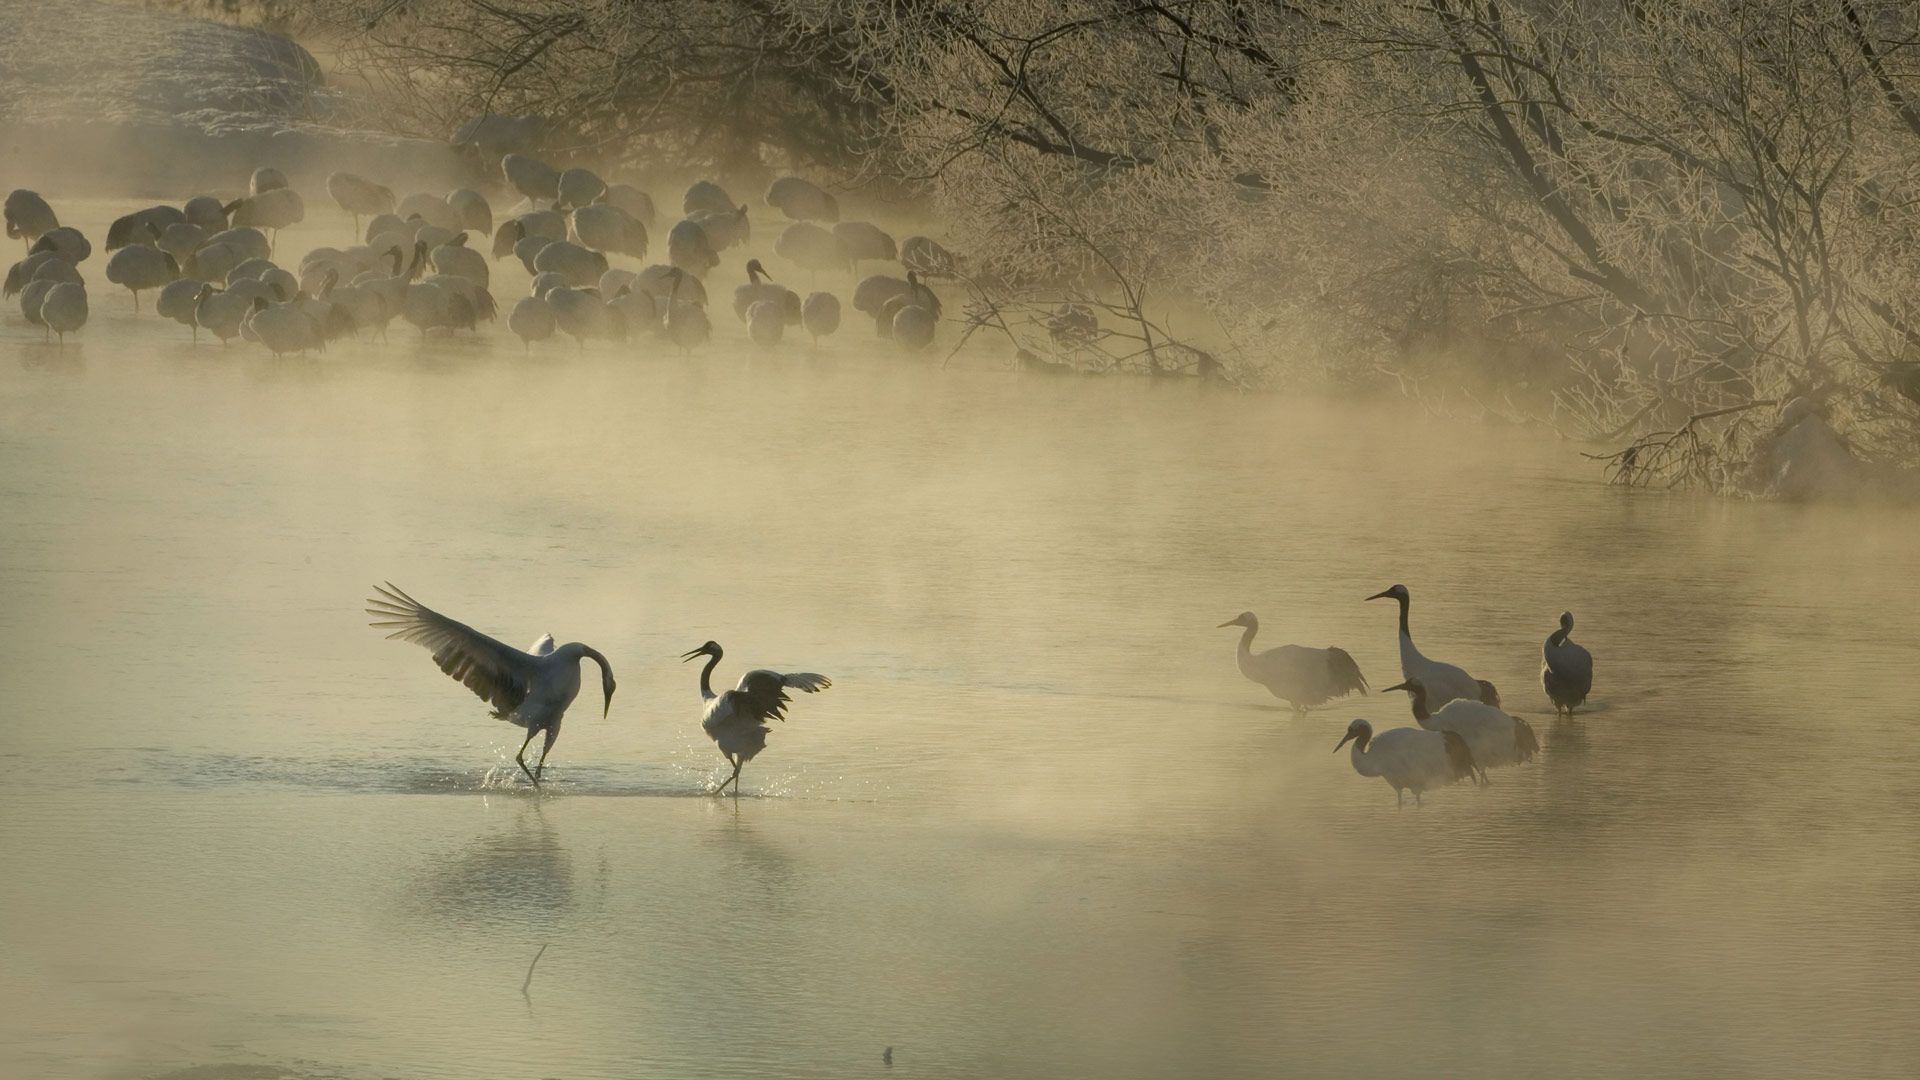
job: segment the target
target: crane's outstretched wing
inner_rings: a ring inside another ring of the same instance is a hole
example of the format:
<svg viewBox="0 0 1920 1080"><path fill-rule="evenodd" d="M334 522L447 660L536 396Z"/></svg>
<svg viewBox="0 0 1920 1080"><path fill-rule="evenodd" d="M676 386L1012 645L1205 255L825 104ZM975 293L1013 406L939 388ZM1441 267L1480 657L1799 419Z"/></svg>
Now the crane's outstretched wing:
<svg viewBox="0 0 1920 1080"><path fill-rule="evenodd" d="M791 700L784 691L791 688L811 693L830 687L832 683L826 677L812 673L784 674L764 669L757 669L745 673L733 693L740 704L736 706L758 721L773 719L784 721L784 712Z"/></svg>
<svg viewBox="0 0 1920 1080"><path fill-rule="evenodd" d="M1328 671L1340 695L1358 689L1364 694L1369 692L1369 687L1362 673L1349 653L1337 647L1330 647L1326 650Z"/></svg>
<svg viewBox="0 0 1920 1080"><path fill-rule="evenodd" d="M507 718L527 697L534 668L531 656L426 607L388 582L385 588L374 587L385 599L369 599L367 613L383 618L370 626L394 629L387 638L411 641L429 649L439 668L493 706L496 718Z"/></svg>

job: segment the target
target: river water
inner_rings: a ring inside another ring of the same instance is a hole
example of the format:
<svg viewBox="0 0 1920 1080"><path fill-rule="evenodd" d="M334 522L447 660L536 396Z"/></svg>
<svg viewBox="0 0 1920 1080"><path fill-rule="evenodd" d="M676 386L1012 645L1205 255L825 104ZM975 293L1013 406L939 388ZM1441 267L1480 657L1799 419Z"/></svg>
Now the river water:
<svg viewBox="0 0 1920 1080"><path fill-rule="evenodd" d="M227 1080L515 1077L1768 1077L1910 1075L1920 1066L1920 794L1910 692L1920 515L1888 507L1800 507L1621 492L1542 434L1371 406L1235 392L1173 380L1052 378L911 359L873 345L857 316L824 346L756 350L717 303L717 344L687 360L643 346L522 350L506 333L367 344L276 362L256 346L199 344L105 284L95 254L92 323L58 349L8 307L0 331L0 636L10 643L0 811L0 1056L7 1076ZM1540 734L1542 758L1396 811L1392 791L1331 752L1351 718L1410 725L1403 694L1350 698L1297 717L1235 671L1231 616L1252 608L1264 622L1258 644L1343 645L1377 687L1397 681L1394 606L1361 597L1406 582L1421 648L1492 680ZM443 612L523 647L544 631L602 649L621 685L603 721L591 671L536 797L511 780L515 731L361 612L371 584L389 579ZM720 682L756 665L829 674L833 688L798 700L733 799L707 795L727 769L698 726L697 672L676 657L711 637L728 648ZM1537 682L1540 643L1566 608L1598 663L1594 699L1575 721L1555 721ZM343 242L346 222L321 213L282 245ZM525 275L498 263L495 294L518 296ZM96 239L116 206L74 213Z"/></svg>

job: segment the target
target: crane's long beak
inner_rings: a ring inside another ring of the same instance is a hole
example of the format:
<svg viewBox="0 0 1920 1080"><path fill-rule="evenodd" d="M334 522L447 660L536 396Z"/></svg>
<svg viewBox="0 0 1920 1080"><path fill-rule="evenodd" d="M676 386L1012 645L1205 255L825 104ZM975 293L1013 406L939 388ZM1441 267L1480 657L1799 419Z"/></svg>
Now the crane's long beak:
<svg viewBox="0 0 1920 1080"><path fill-rule="evenodd" d="M1355 738L1356 734L1352 732L1348 732L1336 746L1334 752L1336 753L1345 746L1347 742Z"/></svg>
<svg viewBox="0 0 1920 1080"><path fill-rule="evenodd" d="M1397 690L1405 690L1411 692L1413 688L1409 682L1402 682L1402 683L1383 688L1380 692L1389 692Z"/></svg>
<svg viewBox="0 0 1920 1080"><path fill-rule="evenodd" d="M605 702L603 706L603 720L610 714L611 692L605 695Z"/></svg>
<svg viewBox="0 0 1920 1080"><path fill-rule="evenodd" d="M706 655L704 648L698 648L682 655L683 663L696 657Z"/></svg>
<svg viewBox="0 0 1920 1080"><path fill-rule="evenodd" d="M1219 624L1217 628L1223 628L1233 626L1242 625L1236 620L1230 620L1230 621Z"/></svg>
<svg viewBox="0 0 1920 1080"><path fill-rule="evenodd" d="M1387 598L1391 597L1391 590L1385 590L1364 599L1369 601L1374 599Z"/></svg>

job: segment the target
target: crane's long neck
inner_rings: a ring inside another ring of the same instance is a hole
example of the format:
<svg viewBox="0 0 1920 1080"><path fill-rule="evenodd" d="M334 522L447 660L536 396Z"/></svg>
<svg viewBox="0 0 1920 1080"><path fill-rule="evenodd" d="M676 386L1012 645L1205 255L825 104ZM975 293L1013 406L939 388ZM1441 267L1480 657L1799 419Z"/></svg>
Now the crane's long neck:
<svg viewBox="0 0 1920 1080"><path fill-rule="evenodd" d="M1562 646L1565 642L1570 633L1570 628L1563 627L1551 634L1548 640L1548 645L1556 648Z"/></svg>
<svg viewBox="0 0 1920 1080"><path fill-rule="evenodd" d="M1251 644L1258 630L1258 624L1254 623L1246 626L1239 641L1237 654L1239 665L1244 673L1252 657Z"/></svg>
<svg viewBox="0 0 1920 1080"><path fill-rule="evenodd" d="M1416 676L1427 660L1414 644L1410 634L1409 621L1410 599L1405 597L1397 597L1400 609L1398 643L1403 676L1410 678Z"/></svg>
<svg viewBox="0 0 1920 1080"><path fill-rule="evenodd" d="M1425 727L1430 717L1427 692L1424 685L1416 685L1409 688L1412 713L1417 722Z"/></svg>
<svg viewBox="0 0 1920 1080"><path fill-rule="evenodd" d="M580 653L584 658L593 660L600 667L605 678L611 679L611 672L610 665L605 656L589 646L580 645Z"/></svg>
<svg viewBox="0 0 1920 1080"><path fill-rule="evenodd" d="M1368 740L1356 739L1352 744L1350 750L1350 759L1353 767L1357 773L1363 776L1376 777L1382 775L1382 770L1371 756L1365 751Z"/></svg>
<svg viewBox="0 0 1920 1080"><path fill-rule="evenodd" d="M712 653L708 661L701 671L700 682L700 688L703 700L713 700L716 696L711 688L710 681L711 674L721 659L721 652Z"/></svg>

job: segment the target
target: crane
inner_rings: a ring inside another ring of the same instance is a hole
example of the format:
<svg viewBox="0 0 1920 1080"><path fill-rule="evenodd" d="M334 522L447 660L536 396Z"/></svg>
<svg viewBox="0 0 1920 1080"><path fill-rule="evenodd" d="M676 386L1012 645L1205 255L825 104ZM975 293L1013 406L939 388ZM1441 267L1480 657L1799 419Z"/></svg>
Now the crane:
<svg viewBox="0 0 1920 1080"><path fill-rule="evenodd" d="M1387 691L1404 690L1410 694L1412 714L1420 727L1432 731L1452 731L1464 738L1472 752L1480 780L1485 782L1485 768L1517 764L1531 760L1538 753L1539 747L1533 728L1523 720L1505 713L1495 706L1463 699L1452 700L1436 712L1430 711L1426 688L1420 680L1415 679L1388 687Z"/></svg>
<svg viewBox="0 0 1920 1080"><path fill-rule="evenodd" d="M1365 694L1369 687L1351 655L1339 648L1321 649L1288 644L1255 654L1250 647L1259 628L1258 618L1250 610L1219 626L1244 626L1237 653L1238 668L1246 678L1267 687L1275 697L1289 701L1298 712L1357 690Z"/></svg>
<svg viewBox="0 0 1920 1080"><path fill-rule="evenodd" d="M1569 640L1574 621L1571 612L1563 612L1560 617L1560 627L1543 644L1542 686L1555 707L1557 717L1563 710L1570 718L1574 708L1583 703L1590 692L1592 683L1592 657L1587 649Z"/></svg>
<svg viewBox="0 0 1920 1080"><path fill-rule="evenodd" d="M1353 741L1350 757L1354 770L1362 776L1380 777L1395 788L1397 808L1402 804L1404 790L1412 790L1419 806L1423 791L1473 777L1475 765L1470 748L1458 734L1449 731L1435 732L1412 728L1393 728L1375 736L1371 724L1363 719L1355 719L1334 751Z"/></svg>
<svg viewBox="0 0 1920 1080"><path fill-rule="evenodd" d="M545 761L559 733L561 721L581 686L580 664L583 659L593 660L601 668L605 718L616 686L608 660L592 647L573 641L555 648L549 636L536 643L534 652L523 652L425 607L390 583L375 587L381 598L369 598L367 612L382 619L369 625L394 631L387 638L407 640L429 649L438 667L493 706L493 716L525 729L527 734L515 760L537 789L540 785ZM523 755L535 735L545 732L545 741L538 763L529 771Z"/></svg>
<svg viewBox="0 0 1920 1080"><path fill-rule="evenodd" d="M710 657L700 675L700 688L705 707L702 726L734 769L730 777L713 792L718 796L731 782L737 797L740 768L765 748L769 718L783 721L790 699L784 691L790 688L812 693L831 687L830 679L814 673L785 674L765 669L755 669L744 674L736 688L716 695L711 688L710 675L723 656L722 646L711 640L682 656L683 663L700 656Z"/></svg>
<svg viewBox="0 0 1920 1080"><path fill-rule="evenodd" d="M1481 702L1498 707L1499 694L1490 682L1475 679L1460 667L1428 659L1415 647L1410 634L1408 619L1410 604L1410 594L1405 585L1397 584L1366 599L1393 598L1399 603L1399 652L1403 678L1407 680L1419 679L1426 687L1430 703L1437 708L1457 698Z"/></svg>

